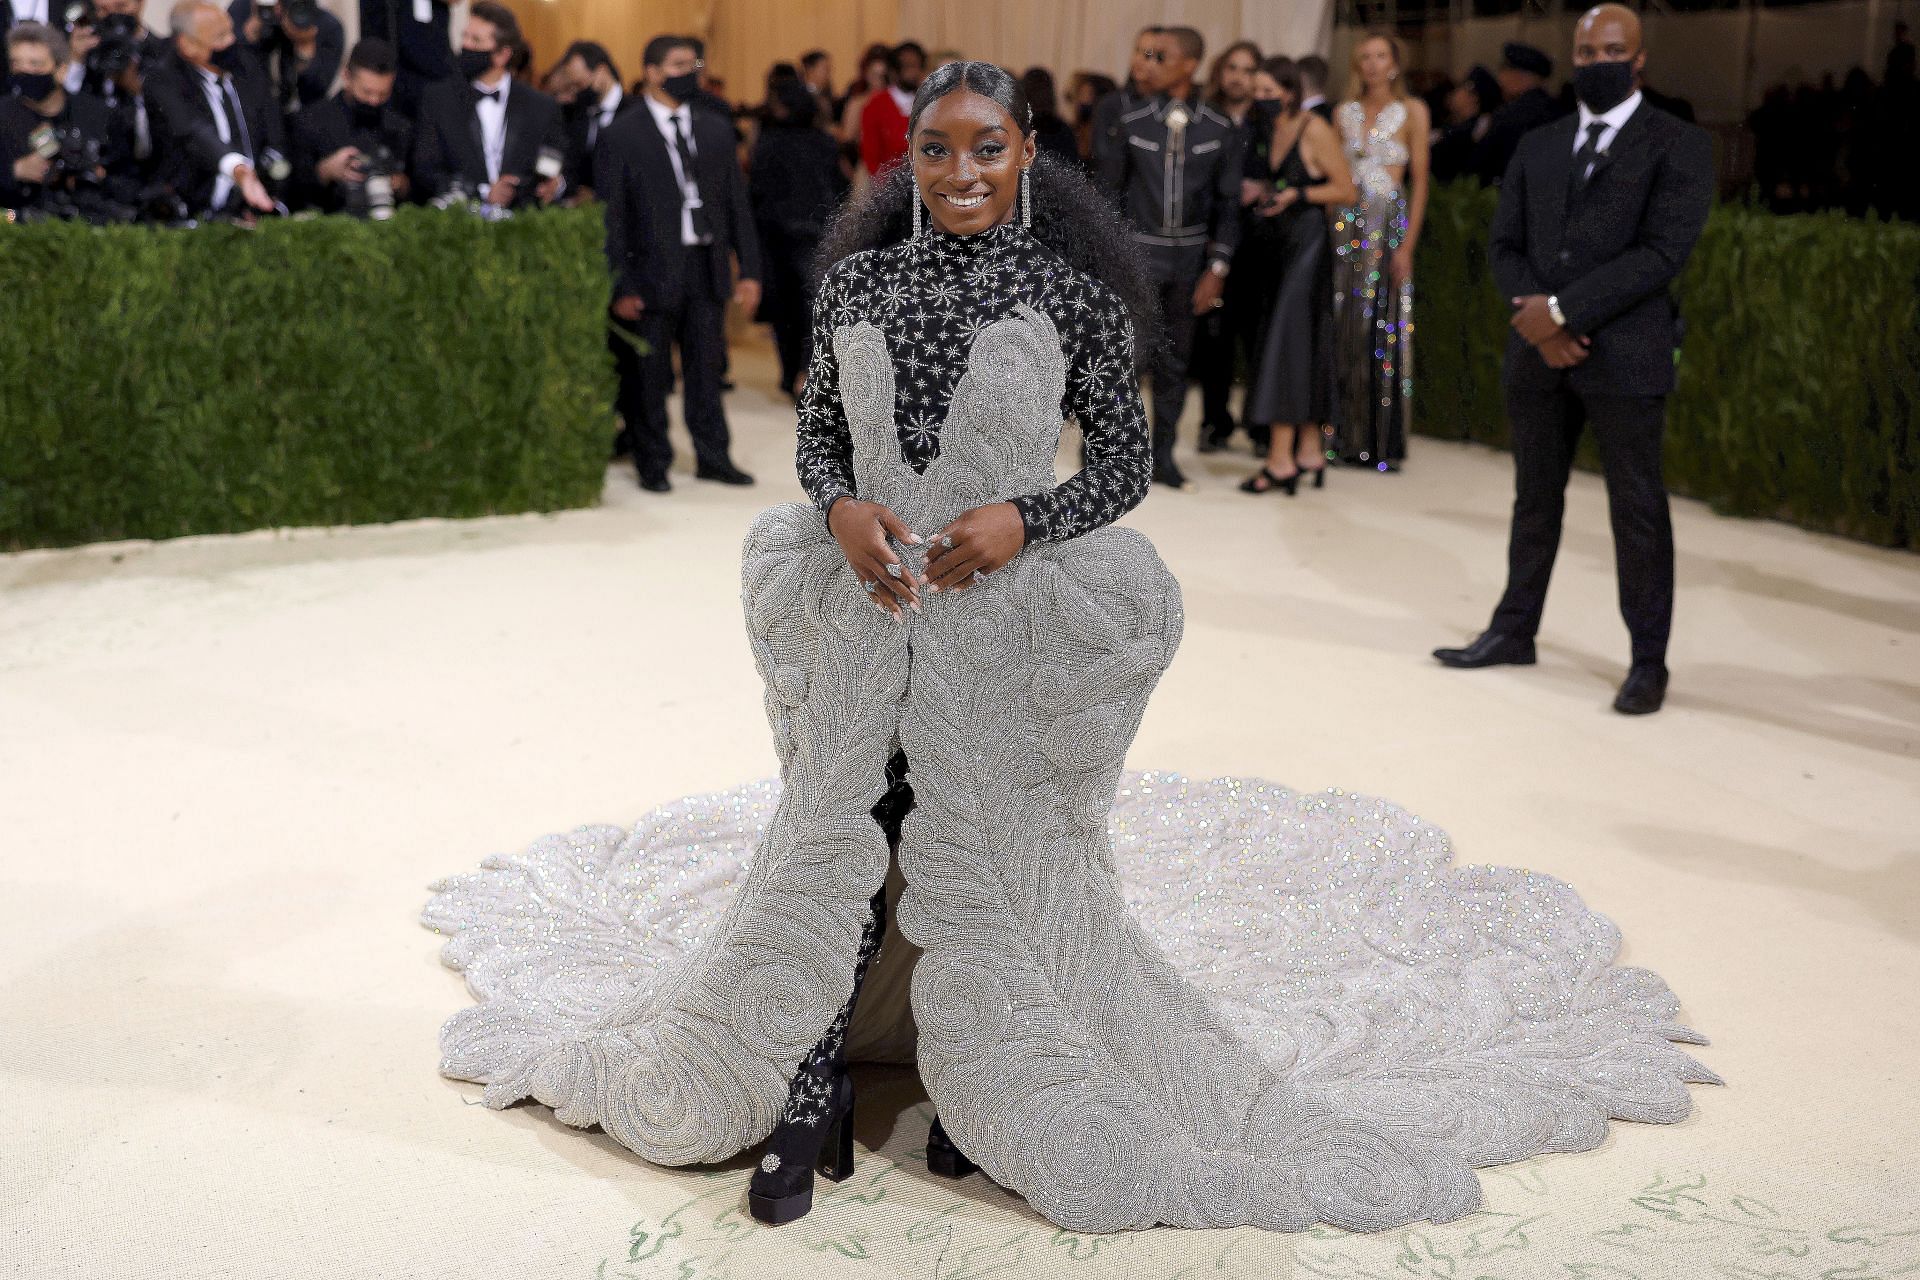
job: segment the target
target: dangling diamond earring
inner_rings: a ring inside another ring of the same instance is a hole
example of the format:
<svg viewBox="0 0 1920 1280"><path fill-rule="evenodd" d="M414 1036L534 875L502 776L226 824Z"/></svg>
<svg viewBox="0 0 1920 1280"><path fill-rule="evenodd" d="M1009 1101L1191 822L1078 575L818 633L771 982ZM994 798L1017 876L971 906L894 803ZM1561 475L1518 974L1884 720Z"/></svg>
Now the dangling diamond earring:
<svg viewBox="0 0 1920 1280"><path fill-rule="evenodd" d="M916 238L920 237L922 233L924 202L916 190L913 196L912 223L912 235Z"/></svg>
<svg viewBox="0 0 1920 1280"><path fill-rule="evenodd" d="M1020 179L1021 227L1030 230L1032 223L1031 190L1031 177L1028 169L1022 169Z"/></svg>

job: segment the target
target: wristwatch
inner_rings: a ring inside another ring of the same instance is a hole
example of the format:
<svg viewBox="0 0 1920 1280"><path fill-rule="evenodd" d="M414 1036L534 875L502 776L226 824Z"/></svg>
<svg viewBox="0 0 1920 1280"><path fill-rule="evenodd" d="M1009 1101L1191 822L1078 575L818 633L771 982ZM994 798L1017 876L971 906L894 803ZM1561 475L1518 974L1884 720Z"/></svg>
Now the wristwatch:
<svg viewBox="0 0 1920 1280"><path fill-rule="evenodd" d="M1546 304L1550 315L1555 324L1563 328L1567 327L1567 322L1556 295L1547 297Z"/></svg>
<svg viewBox="0 0 1920 1280"><path fill-rule="evenodd" d="M1217 276L1224 277L1229 274L1229 264L1224 260L1215 258L1209 262L1208 270Z"/></svg>

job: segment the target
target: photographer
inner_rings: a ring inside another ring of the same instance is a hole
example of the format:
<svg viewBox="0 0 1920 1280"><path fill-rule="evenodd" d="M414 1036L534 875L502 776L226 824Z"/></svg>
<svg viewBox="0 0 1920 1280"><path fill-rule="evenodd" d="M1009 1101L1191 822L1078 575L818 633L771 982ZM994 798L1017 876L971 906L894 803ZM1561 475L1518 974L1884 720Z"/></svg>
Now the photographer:
<svg viewBox="0 0 1920 1280"><path fill-rule="evenodd" d="M274 211L277 205L262 179L286 165L283 123L271 97L265 71L235 35L229 15L210 0L181 0L171 11L174 51L145 72L145 98L153 119L160 174L192 215Z"/></svg>
<svg viewBox="0 0 1920 1280"><path fill-rule="evenodd" d="M559 106L554 99L509 75L508 66L524 44L514 13L496 0L474 0L463 27L457 78L428 87L416 120L411 170L417 198L432 201L463 192L499 209L554 202L563 191L567 140Z"/></svg>
<svg viewBox="0 0 1920 1280"><path fill-rule="evenodd" d="M123 68L135 62L153 63L168 51L167 42L141 24L142 0L94 0L73 25L69 38L71 54L68 89L80 88L113 102L116 90L115 82Z"/></svg>
<svg viewBox="0 0 1920 1280"><path fill-rule="evenodd" d="M130 221L135 214L128 195L108 171L123 160L115 149L108 106L92 94L71 92L64 85L71 55L65 36L40 22L14 24L7 36L8 60L15 92L0 102L0 154L6 167L0 174L0 206L52 216L82 218L93 222Z"/></svg>
<svg viewBox="0 0 1920 1280"><path fill-rule="evenodd" d="M395 202L403 202L410 191L404 165L409 152L412 125L390 105L397 71L395 52L382 39L360 40L348 60L345 83L340 93L299 113L293 120L295 190L300 206L331 212L347 212L377 219L389 215Z"/></svg>
<svg viewBox="0 0 1920 1280"><path fill-rule="evenodd" d="M317 0L233 0L228 10L235 27L269 72L274 88L274 98L289 121L303 110L326 99L341 68L345 42L344 27L337 18L321 9Z"/></svg>

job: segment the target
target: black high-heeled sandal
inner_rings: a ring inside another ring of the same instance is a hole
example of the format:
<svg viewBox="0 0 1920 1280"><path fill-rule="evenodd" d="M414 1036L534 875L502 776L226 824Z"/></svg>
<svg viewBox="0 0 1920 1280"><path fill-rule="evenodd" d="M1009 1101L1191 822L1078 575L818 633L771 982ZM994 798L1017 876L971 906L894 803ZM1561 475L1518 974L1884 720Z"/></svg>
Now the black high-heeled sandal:
<svg viewBox="0 0 1920 1280"><path fill-rule="evenodd" d="M777 1128L767 1141L762 1160L749 1185L748 1200L751 1216L762 1223L781 1225L803 1217L812 1207L815 1173L835 1183L845 1181L853 1171L853 1088L849 1075L836 1077L834 1103L823 1128L789 1123ZM817 1134L818 1148L811 1148Z"/></svg>
<svg viewBox="0 0 1920 1280"><path fill-rule="evenodd" d="M979 1167L952 1143L936 1114L930 1125L927 1144L927 1162L929 1171L939 1176L951 1179L963 1178L976 1171Z"/></svg>
<svg viewBox="0 0 1920 1280"><path fill-rule="evenodd" d="M1270 492L1277 489L1284 492L1290 496L1294 496L1299 477L1298 472L1290 476L1282 477L1276 475L1263 465L1255 474L1249 477L1239 485L1241 491L1256 495ZM1267 481L1264 485L1259 483L1263 477Z"/></svg>

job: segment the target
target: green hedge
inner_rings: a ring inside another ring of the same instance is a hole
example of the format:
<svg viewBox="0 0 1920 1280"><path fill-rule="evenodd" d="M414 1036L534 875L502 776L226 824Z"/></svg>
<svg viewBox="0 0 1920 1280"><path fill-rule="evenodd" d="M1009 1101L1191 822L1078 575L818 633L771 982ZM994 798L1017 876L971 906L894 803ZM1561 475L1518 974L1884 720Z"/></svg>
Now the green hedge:
<svg viewBox="0 0 1920 1280"><path fill-rule="evenodd" d="M1771 517L1884 545L1920 549L1920 227L1853 220L1837 214L1784 217L1729 204L1715 209L1678 289L1687 326L1669 418L1666 458L1669 486L1729 515ZM1485 244L1497 193L1464 184L1434 190L1417 260L1415 431L1505 447L1508 437L1498 381L1509 310L1490 281ZM1582 461L1597 465L1590 437Z"/></svg>
<svg viewBox="0 0 1920 1280"><path fill-rule="evenodd" d="M182 231L47 224L0 228L0 291L7 317L0 338L0 548L64 545L97 540L556 509L595 503L601 490L611 433L614 374L605 345L606 280L598 211L569 209L486 223L466 213L407 208L385 225L335 218Z"/></svg>

